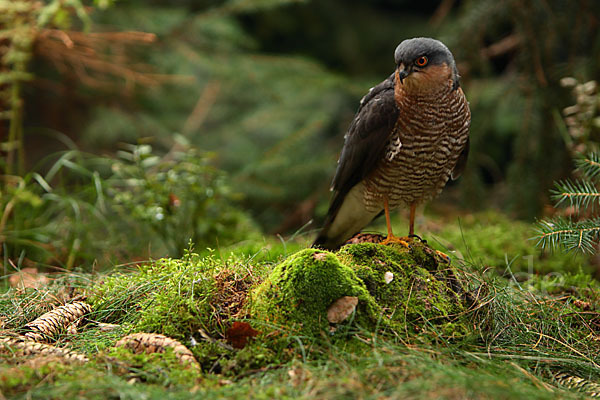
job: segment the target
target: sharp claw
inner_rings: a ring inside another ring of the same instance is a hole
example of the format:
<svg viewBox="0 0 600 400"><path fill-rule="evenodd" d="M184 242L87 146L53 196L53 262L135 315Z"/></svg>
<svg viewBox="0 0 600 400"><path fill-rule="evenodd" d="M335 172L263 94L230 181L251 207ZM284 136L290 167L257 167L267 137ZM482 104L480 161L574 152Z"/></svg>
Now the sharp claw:
<svg viewBox="0 0 600 400"><path fill-rule="evenodd" d="M412 246L410 246L410 241L413 240L409 237L397 237L392 235L387 237L379 244L381 244L386 245L394 243L400 244L408 249Z"/></svg>
<svg viewBox="0 0 600 400"><path fill-rule="evenodd" d="M426 244L427 244L427 240L426 240L415 234L412 234L407 237L411 238L415 238L419 239L420 242Z"/></svg>

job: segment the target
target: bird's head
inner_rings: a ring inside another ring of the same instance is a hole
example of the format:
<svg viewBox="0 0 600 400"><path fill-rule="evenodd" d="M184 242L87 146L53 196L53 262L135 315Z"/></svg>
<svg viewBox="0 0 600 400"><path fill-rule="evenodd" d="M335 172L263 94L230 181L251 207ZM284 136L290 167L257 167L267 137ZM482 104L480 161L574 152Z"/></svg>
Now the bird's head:
<svg viewBox="0 0 600 400"><path fill-rule="evenodd" d="M443 43L437 40L429 38L414 38L405 40L398 45L394 54L396 66L396 79L407 89L412 89L425 90L438 88L442 85L451 85L457 88L459 77L453 55Z"/></svg>

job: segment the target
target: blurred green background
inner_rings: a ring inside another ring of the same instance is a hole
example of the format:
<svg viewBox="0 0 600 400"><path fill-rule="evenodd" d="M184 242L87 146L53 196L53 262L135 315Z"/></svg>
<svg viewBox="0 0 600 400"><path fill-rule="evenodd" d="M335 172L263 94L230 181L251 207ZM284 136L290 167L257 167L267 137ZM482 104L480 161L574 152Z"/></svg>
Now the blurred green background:
<svg viewBox="0 0 600 400"><path fill-rule="evenodd" d="M600 2L593 0L425 0L420 2L383 0L325 1L264 0L144 1L0 1L0 105L3 182L0 203L0 238L3 264L59 266L63 268L181 254L191 240L198 248L217 247L278 234L284 239L300 233L307 244L324 217L329 199L329 187L345 132L364 93L394 71L393 52L398 43L409 37L428 36L442 40L454 53L472 111L471 150L467 172L426 209L446 218L491 209L527 222L551 212L548 190L556 180L570 175L574 154L596 149L598 138L598 98L595 86L580 84L600 78ZM565 114L562 110L575 104L580 107Z"/></svg>

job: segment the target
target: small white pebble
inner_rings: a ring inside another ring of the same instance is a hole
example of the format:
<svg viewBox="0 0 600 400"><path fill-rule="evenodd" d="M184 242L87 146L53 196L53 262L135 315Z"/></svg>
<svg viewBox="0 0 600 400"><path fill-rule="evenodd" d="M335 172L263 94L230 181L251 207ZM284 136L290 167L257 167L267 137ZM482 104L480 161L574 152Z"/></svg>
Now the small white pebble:
<svg viewBox="0 0 600 400"><path fill-rule="evenodd" d="M385 271L384 277L385 283L388 284L393 280L394 276L394 274L392 272L388 271L386 273Z"/></svg>

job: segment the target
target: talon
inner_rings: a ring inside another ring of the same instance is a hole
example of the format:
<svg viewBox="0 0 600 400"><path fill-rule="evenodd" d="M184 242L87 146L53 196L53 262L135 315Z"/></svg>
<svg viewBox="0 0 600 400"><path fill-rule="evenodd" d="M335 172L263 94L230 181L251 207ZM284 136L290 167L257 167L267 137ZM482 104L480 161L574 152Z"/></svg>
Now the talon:
<svg viewBox="0 0 600 400"><path fill-rule="evenodd" d="M407 249L410 248L410 243L413 239L409 237L397 237L393 235L389 235L386 239L379 243L384 245L393 244L399 244L407 248Z"/></svg>
<svg viewBox="0 0 600 400"><path fill-rule="evenodd" d="M390 217L389 206L389 202L387 196L384 196L384 210L386 219L386 223L388 232L388 236L380 244L386 245L392 243L396 243L401 245L409 249L411 248L410 244L413 236L421 238L413 234L414 217L415 207L415 203L411 204L411 215L409 231L409 236L405 237L397 237L393 235Z"/></svg>
<svg viewBox="0 0 600 400"><path fill-rule="evenodd" d="M415 234L411 234L407 237L411 238L415 238L419 239L420 242L426 244L427 244L427 240L426 240Z"/></svg>
<svg viewBox="0 0 600 400"><path fill-rule="evenodd" d="M438 250L435 250L435 253L443 259L445 260L445 262L449 264L451 262L451 258L446 254Z"/></svg>

